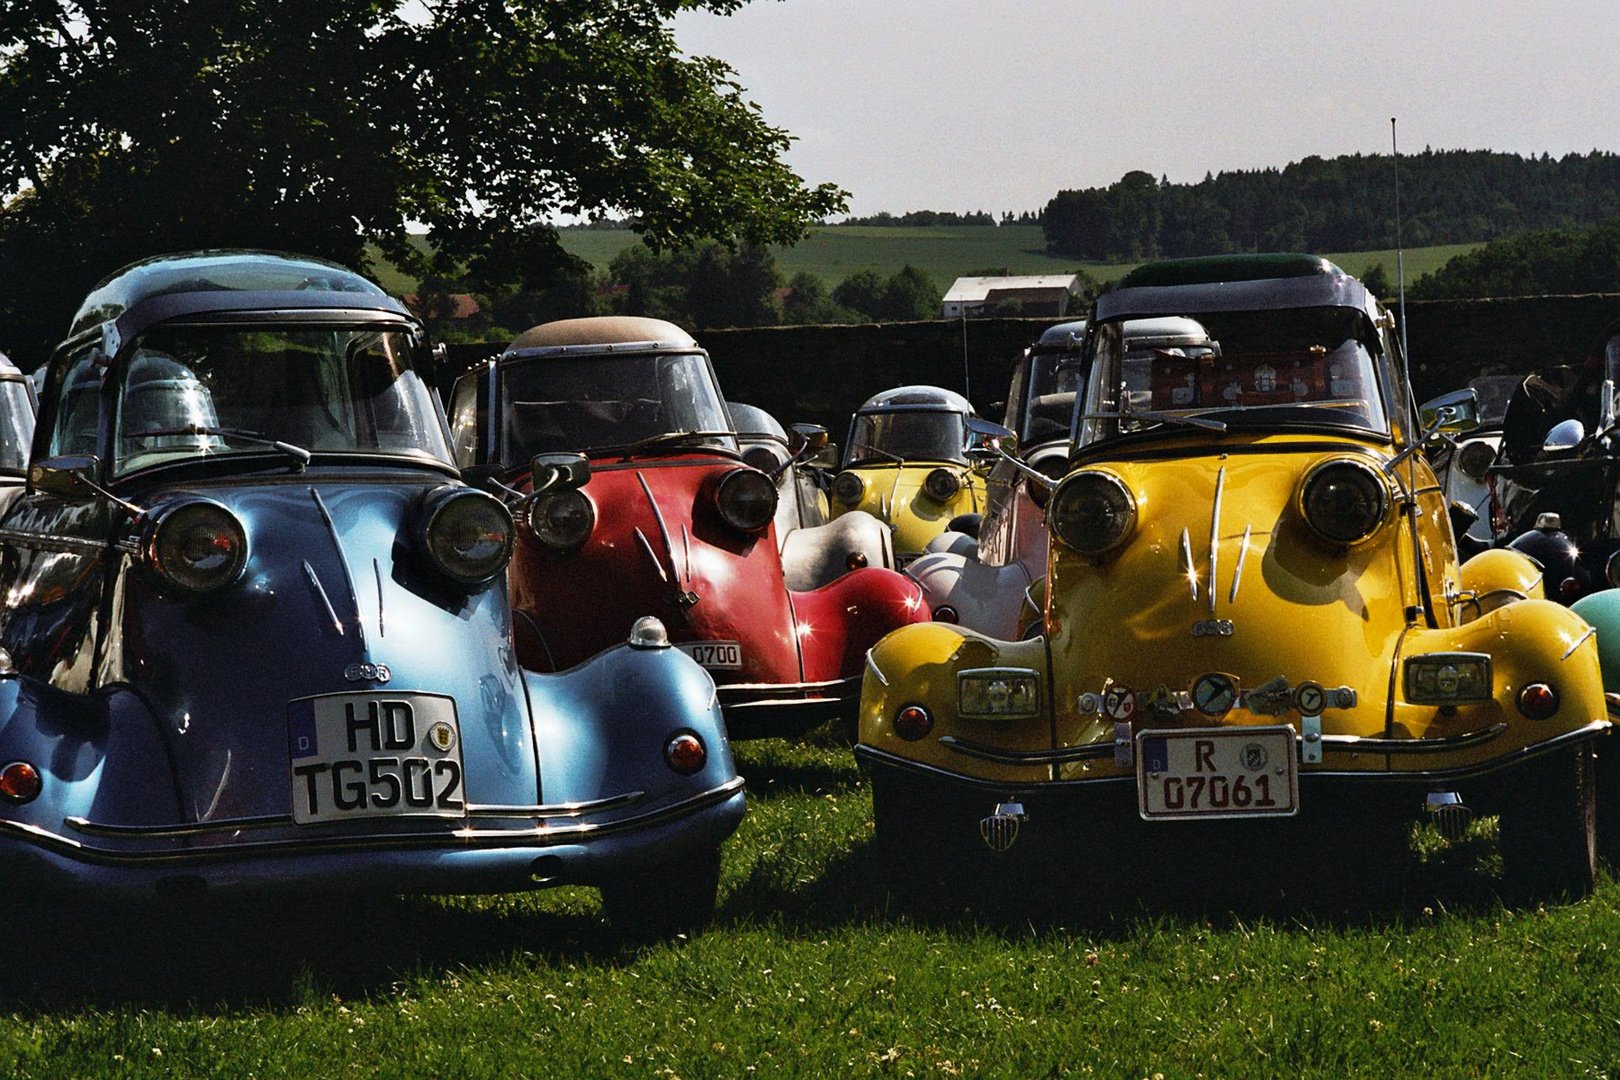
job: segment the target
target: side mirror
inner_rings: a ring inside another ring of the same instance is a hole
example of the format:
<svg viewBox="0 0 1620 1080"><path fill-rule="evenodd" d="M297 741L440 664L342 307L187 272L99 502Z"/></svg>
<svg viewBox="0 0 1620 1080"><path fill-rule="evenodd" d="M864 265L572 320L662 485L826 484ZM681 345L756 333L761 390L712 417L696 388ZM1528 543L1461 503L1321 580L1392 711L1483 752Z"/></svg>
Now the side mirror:
<svg viewBox="0 0 1620 1080"><path fill-rule="evenodd" d="M85 502L95 498L102 492L95 479L100 463L95 456L62 456L33 463L29 471L29 489L73 502Z"/></svg>
<svg viewBox="0 0 1620 1080"><path fill-rule="evenodd" d="M805 423L796 423L791 426L789 433L790 450L795 457L811 457L826 449L829 444L829 434L826 428L820 425Z"/></svg>
<svg viewBox="0 0 1620 1080"><path fill-rule="evenodd" d="M1584 425L1579 419L1567 419L1555 425L1548 433L1542 447L1543 452L1555 453L1574 450L1584 441L1586 434Z"/></svg>
<svg viewBox="0 0 1620 1080"><path fill-rule="evenodd" d="M553 494L583 487L590 479L591 469L589 459L582 453L543 453L535 456L531 461L532 495Z"/></svg>
<svg viewBox="0 0 1620 1080"><path fill-rule="evenodd" d="M1017 436L1008 428L971 416L967 422L967 433L964 451L971 462L994 462L1003 456L1015 453L1017 448Z"/></svg>
<svg viewBox="0 0 1620 1080"><path fill-rule="evenodd" d="M1420 427L1426 432L1444 432L1450 434L1472 431L1479 427L1479 401L1477 391L1471 387L1437 396L1419 407Z"/></svg>

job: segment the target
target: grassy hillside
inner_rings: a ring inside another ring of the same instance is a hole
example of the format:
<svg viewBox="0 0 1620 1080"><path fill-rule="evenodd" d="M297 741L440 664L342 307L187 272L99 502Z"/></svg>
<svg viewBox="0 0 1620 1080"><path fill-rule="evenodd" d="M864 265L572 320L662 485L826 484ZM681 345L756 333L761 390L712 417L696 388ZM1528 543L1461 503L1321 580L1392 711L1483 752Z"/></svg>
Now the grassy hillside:
<svg viewBox="0 0 1620 1080"><path fill-rule="evenodd" d="M797 247L773 249L784 276L809 271L832 287L860 269L874 269L886 277L908 263L926 271L943 290L954 279L980 270L1005 267L1012 274L1053 274L1082 269L1100 280L1117 278L1136 264L1079 263L1046 255L1039 226L946 226L919 228L850 226L819 228ZM561 234L564 247L603 271L618 252L637 241L631 232L570 230ZM1435 269L1454 256L1479 245L1452 245L1406 251L1407 281ZM1393 281L1395 270L1394 251L1326 254L1353 275L1381 261Z"/></svg>
<svg viewBox="0 0 1620 1080"><path fill-rule="evenodd" d="M0 952L8 976L0 992L0 1060L15 1077L355 1076L712 1078L729 1077L1167 1077L1424 1077L1615 1077L1620 1058L1620 890L1608 876L1589 901L1521 907L1497 902L1494 839L1486 829L1450 850L1420 843L1420 861L1367 901L1295 886L1287 870L1246 880L1231 872L1146 888L1120 881L1121 855L1100 821L1087 859L1067 865L1066 901L1032 904L1028 877L1014 869L973 881L960 901L914 912L883 888L884 865L872 842L870 794L847 748L766 741L738 748L751 807L726 851L720 916L705 934L641 947L623 946L601 925L593 891L463 899L315 898L265 906L171 901L161 908L10 905Z"/></svg>

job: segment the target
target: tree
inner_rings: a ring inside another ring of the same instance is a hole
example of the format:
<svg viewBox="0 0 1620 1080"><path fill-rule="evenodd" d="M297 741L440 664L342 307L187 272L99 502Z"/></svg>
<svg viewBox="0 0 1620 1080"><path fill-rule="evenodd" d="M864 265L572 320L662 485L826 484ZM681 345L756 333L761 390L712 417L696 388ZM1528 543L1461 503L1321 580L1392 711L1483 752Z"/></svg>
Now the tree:
<svg viewBox="0 0 1620 1080"><path fill-rule="evenodd" d="M610 280L625 289L615 304L620 313L663 318L690 329L769 325L779 322L781 313L775 296L782 278L768 247L743 243L734 249L713 240L671 251L657 252L638 244L621 252L610 265Z"/></svg>
<svg viewBox="0 0 1620 1080"><path fill-rule="evenodd" d="M828 184L810 188L780 160L791 139L766 122L721 61L679 54L668 22L678 9L736 10L745 0L515 0L481 5L458 0L241 0L231 3L184 0L0 0L0 190L18 192L0 212L0 270L9 287L0 302L0 343L32 355L64 328L72 305L94 280L131 259L170 250L215 246L260 246L320 255L365 268L368 242L410 273L464 279L474 291L548 281L567 261L548 222L561 215L630 214L654 249L706 237L761 244L796 242L812 222L845 208L845 194ZM408 243L407 222L429 226L430 256Z"/></svg>
<svg viewBox="0 0 1620 1080"><path fill-rule="evenodd" d="M908 264L888 279L882 278L876 271L869 269L858 271L833 289L832 298L835 303L870 321L912 321L938 318L942 293L925 272Z"/></svg>

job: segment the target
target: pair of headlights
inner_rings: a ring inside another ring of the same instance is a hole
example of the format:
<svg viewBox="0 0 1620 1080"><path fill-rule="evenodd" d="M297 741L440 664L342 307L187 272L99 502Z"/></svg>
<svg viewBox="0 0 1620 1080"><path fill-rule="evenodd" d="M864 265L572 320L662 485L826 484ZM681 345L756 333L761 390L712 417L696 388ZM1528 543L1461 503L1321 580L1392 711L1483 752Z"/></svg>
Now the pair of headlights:
<svg viewBox="0 0 1620 1080"><path fill-rule="evenodd" d="M1387 518L1391 502L1388 486L1379 470L1371 464L1348 458L1333 458L1319 464L1307 472L1299 488L1297 507L1301 518L1318 537L1331 544L1348 546L1368 540ZM1066 545L1085 556L1100 556L1120 546L1130 536L1137 514L1136 500L1122 481L1110 472L1085 468L1067 477L1051 495L1047 509L1048 528Z"/></svg>
<svg viewBox="0 0 1620 1080"><path fill-rule="evenodd" d="M776 513L778 497L776 486L766 474L753 468L735 468L726 472L710 486L708 496L717 514L726 525L744 534L758 534L769 526ZM575 488L542 497L529 505L528 522L537 539L547 547L560 552L576 550L589 538L596 524L596 508L583 489Z"/></svg>
<svg viewBox="0 0 1620 1080"><path fill-rule="evenodd" d="M411 546L420 558L458 586L473 587L490 581L504 570L513 546L512 516L498 500L475 489L447 485L424 492L406 516ZM220 503L199 499L180 503L155 515L141 542L147 564L161 581L181 594L202 595L238 581L250 554L246 530L235 514Z"/></svg>
<svg viewBox="0 0 1620 1080"><path fill-rule="evenodd" d="M949 503L961 491L961 478L954 470L938 466L929 472L923 481L923 491L933 500L942 504ZM861 502L866 492L866 481L855 472L846 471L835 477L832 487L833 497L847 506L853 507Z"/></svg>

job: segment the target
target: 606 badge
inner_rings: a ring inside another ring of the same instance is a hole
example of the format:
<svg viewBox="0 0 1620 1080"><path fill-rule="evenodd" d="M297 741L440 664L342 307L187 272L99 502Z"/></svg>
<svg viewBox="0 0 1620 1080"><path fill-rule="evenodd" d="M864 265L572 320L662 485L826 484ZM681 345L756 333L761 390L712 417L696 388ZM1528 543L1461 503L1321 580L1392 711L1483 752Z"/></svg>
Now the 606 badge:
<svg viewBox="0 0 1620 1080"><path fill-rule="evenodd" d="M290 703L288 725L293 821L306 824L379 816L420 816L459 817L466 813L459 731L453 698L438 695L357 693L301 699Z"/></svg>

